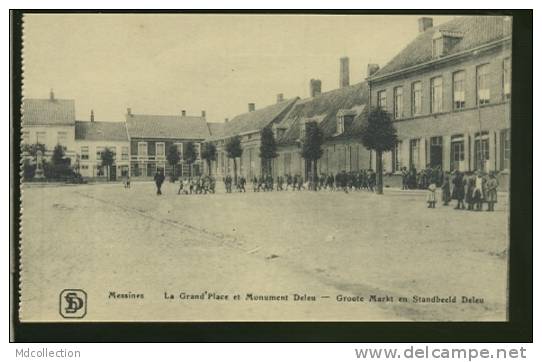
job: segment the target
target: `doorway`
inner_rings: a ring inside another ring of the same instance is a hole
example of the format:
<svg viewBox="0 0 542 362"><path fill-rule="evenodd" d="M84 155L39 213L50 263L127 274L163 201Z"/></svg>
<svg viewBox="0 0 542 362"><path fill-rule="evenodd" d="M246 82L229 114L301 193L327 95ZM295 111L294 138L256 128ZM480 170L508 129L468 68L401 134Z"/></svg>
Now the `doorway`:
<svg viewBox="0 0 542 362"><path fill-rule="evenodd" d="M439 167L442 168L443 158L443 148L442 143L443 143L441 135L437 137L431 137L430 142L430 166L433 168Z"/></svg>

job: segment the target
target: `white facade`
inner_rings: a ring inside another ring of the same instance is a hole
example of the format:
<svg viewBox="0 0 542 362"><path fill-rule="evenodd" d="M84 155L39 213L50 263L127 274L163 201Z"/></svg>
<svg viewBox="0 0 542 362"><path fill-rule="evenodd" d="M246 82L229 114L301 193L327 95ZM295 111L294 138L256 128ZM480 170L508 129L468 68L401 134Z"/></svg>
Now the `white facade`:
<svg viewBox="0 0 542 362"><path fill-rule="evenodd" d="M77 160L75 164L82 176L88 178L105 177L108 175L101 165L101 160L100 153L108 147L115 155L115 162L112 168L111 172L118 179L124 175L128 175L129 171L130 143L127 141L102 141L80 140L76 140L75 144L77 156Z"/></svg>
<svg viewBox="0 0 542 362"><path fill-rule="evenodd" d="M65 147L65 151L66 157L72 158L72 164L74 163L76 154L75 137L75 125L24 125L22 132L22 144L33 144L40 143L45 145L46 149L45 157L50 157L54 148L58 143Z"/></svg>

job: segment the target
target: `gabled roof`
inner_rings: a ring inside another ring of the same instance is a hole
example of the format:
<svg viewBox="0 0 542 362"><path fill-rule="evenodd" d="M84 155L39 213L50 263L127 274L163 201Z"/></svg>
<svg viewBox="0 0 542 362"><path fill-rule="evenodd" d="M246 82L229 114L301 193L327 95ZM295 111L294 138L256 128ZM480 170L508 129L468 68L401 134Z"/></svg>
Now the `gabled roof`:
<svg viewBox="0 0 542 362"><path fill-rule="evenodd" d="M511 35L512 23L511 18L502 16L467 16L454 19L441 25L430 28L420 34L390 61L382 68L374 74L371 78L375 78L423 63L428 62L432 60L432 44L433 36L442 31L443 35L449 34L460 35L457 42L447 51L447 55L452 55L490 43L499 40L503 39Z"/></svg>
<svg viewBox="0 0 542 362"><path fill-rule="evenodd" d="M349 137L355 136L359 131L360 116L363 112L368 101L368 96L369 90L365 81L357 84L323 93L315 97L303 99L296 103L287 116L278 126L287 128L286 133L276 141L280 144L291 144L296 142L300 136L300 130L301 124L310 121L315 121L319 124L323 131L326 139ZM353 124L349 125L341 135L336 135L337 125L337 117L341 115L350 115L355 116Z"/></svg>
<svg viewBox="0 0 542 362"><path fill-rule="evenodd" d="M90 122L86 121L75 121L75 140L100 141L128 141L128 137L126 129L126 122L98 122L94 121Z"/></svg>
<svg viewBox="0 0 542 362"><path fill-rule="evenodd" d="M219 122L209 122L207 123L211 137L217 137L221 136L224 132L225 124L227 123Z"/></svg>
<svg viewBox="0 0 542 362"><path fill-rule="evenodd" d="M75 121L75 104L74 100L60 99L35 99L27 98L23 100L23 110L22 121L23 125L73 125Z"/></svg>
<svg viewBox="0 0 542 362"><path fill-rule="evenodd" d="M155 138L178 139L205 139L209 137L210 133L205 118L196 116L158 115L146 115L132 114L126 116L126 124L129 136L132 138Z"/></svg>
<svg viewBox="0 0 542 362"><path fill-rule="evenodd" d="M210 140L214 140L226 138L241 134L260 131L268 125L272 123L279 123L299 98L296 97L250 112L239 115L235 117L230 121L224 124L222 133L211 136Z"/></svg>

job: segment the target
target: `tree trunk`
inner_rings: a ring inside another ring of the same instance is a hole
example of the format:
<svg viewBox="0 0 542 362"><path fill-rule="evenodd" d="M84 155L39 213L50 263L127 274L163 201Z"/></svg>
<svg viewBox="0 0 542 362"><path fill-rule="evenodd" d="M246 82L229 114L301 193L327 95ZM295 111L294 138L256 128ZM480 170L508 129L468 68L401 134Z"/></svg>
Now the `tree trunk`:
<svg viewBox="0 0 542 362"><path fill-rule="evenodd" d="M383 194L383 179L382 160L382 152L380 151L376 151L376 193L379 194Z"/></svg>
<svg viewBox="0 0 542 362"><path fill-rule="evenodd" d="M207 160L208 169L208 173L211 178L211 160Z"/></svg>
<svg viewBox="0 0 542 362"><path fill-rule="evenodd" d="M314 190L315 191L317 191L317 171L317 160L313 160L313 169L312 174L313 172L312 178L313 178L312 182Z"/></svg>
<svg viewBox="0 0 542 362"><path fill-rule="evenodd" d="M233 158L234 168L234 184L237 185L237 167L236 158Z"/></svg>

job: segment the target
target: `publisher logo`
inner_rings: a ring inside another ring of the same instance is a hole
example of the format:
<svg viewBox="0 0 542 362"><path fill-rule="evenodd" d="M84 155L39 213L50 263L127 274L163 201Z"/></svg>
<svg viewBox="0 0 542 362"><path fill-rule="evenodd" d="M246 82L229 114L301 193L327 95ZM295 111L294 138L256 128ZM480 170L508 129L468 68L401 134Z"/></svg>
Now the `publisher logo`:
<svg viewBox="0 0 542 362"><path fill-rule="evenodd" d="M86 315L87 307L87 296L86 292L80 289L64 289L60 294L60 314L65 318L82 318Z"/></svg>

